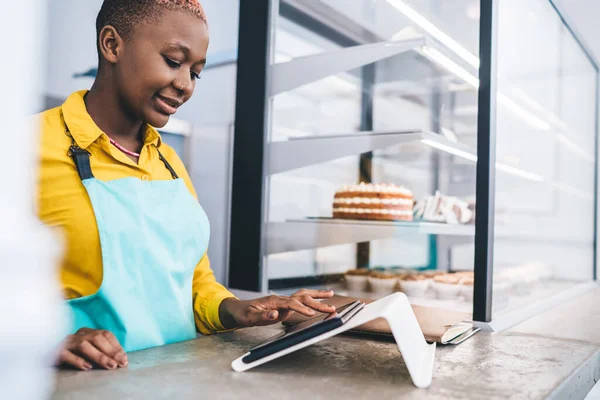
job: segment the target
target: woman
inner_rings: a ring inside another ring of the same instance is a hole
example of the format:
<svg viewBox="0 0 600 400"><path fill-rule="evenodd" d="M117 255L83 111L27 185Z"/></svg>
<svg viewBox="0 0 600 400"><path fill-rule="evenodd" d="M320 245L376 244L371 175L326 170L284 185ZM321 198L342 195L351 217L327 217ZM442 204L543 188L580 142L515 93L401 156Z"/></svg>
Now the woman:
<svg viewBox="0 0 600 400"><path fill-rule="evenodd" d="M66 239L66 252L60 272L67 303L73 314L73 334L66 338L58 363L87 371L95 367L110 369L127 366L127 352L195 338L197 332L207 334L239 327L271 324L284 320L294 311L309 316L335 310L314 299L331 297L333 292L301 291L290 297L272 296L251 301L239 301L214 279L206 253L209 237L209 220L198 203L192 184L183 164L174 151L162 141L154 127L163 127L180 106L190 99L205 63L209 39L206 17L197 0L105 0L97 18L98 75L90 91L73 93L62 106L41 114L42 137L39 191L39 216L47 225L61 228Z"/></svg>

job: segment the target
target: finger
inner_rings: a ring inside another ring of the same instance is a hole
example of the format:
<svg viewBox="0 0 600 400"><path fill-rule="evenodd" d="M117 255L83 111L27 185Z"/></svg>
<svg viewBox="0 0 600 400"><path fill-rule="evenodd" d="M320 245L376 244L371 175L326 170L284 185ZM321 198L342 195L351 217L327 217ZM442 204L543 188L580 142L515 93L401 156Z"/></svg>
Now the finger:
<svg viewBox="0 0 600 400"><path fill-rule="evenodd" d="M251 309L247 316L249 326L253 326L273 324L278 322L278 318L280 314L279 311L275 310L266 311L257 309Z"/></svg>
<svg viewBox="0 0 600 400"><path fill-rule="evenodd" d="M331 298L335 295L334 294L333 290L313 290L303 289L292 295L292 297L301 296L307 295L313 298L320 299L324 299Z"/></svg>
<svg viewBox="0 0 600 400"><path fill-rule="evenodd" d="M116 350L112 357L112 358L118 362L121 367L126 367L128 364L128 358L126 353L121 345L115 335L108 331L104 331L104 336L106 339L112 346Z"/></svg>
<svg viewBox="0 0 600 400"><path fill-rule="evenodd" d="M295 311L301 314L306 316L311 317L315 315L315 311L312 309L304 305L294 298L285 298L283 297L277 300L277 309L290 310Z"/></svg>
<svg viewBox="0 0 600 400"><path fill-rule="evenodd" d="M270 311L262 312L261 315L262 322L273 323L277 322L279 318L280 314L278 310L272 310Z"/></svg>
<svg viewBox="0 0 600 400"><path fill-rule="evenodd" d="M98 350L117 362L120 366L125 367L127 359L123 359L124 352L117 341L116 346L110 342L108 338L111 333L107 332L95 336L91 341L91 342Z"/></svg>
<svg viewBox="0 0 600 400"><path fill-rule="evenodd" d="M262 321L258 324L262 325L266 325L273 324L287 320L294 311L288 310L280 310L277 311L264 312L262 316Z"/></svg>
<svg viewBox="0 0 600 400"><path fill-rule="evenodd" d="M312 308L314 310L324 313L333 313L337 309L333 306L325 304L307 295L305 295L298 298L300 302L308 307Z"/></svg>
<svg viewBox="0 0 600 400"><path fill-rule="evenodd" d="M99 350L88 341L83 341L80 345L77 350L80 355L93 362L100 367L107 369L115 369L117 366L117 362Z"/></svg>
<svg viewBox="0 0 600 400"><path fill-rule="evenodd" d="M63 349L59 355L59 362L58 360L59 365L67 365L79 369L83 371L88 371L92 369L92 365L82 358L74 354L70 350Z"/></svg>

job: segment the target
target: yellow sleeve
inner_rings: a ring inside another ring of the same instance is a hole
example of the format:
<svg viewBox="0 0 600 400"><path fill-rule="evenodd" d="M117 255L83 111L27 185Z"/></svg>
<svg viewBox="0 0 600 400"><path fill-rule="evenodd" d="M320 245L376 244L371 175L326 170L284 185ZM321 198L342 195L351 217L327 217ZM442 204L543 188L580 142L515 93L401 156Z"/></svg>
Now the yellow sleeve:
<svg viewBox="0 0 600 400"><path fill-rule="evenodd" d="M236 298L226 288L217 282L211 269L209 260L206 254L196 268L194 275L192 288L193 294L193 302L195 319L197 330L204 335L210 334L225 330L219 318L219 308L222 301L228 298Z"/></svg>
<svg viewBox="0 0 600 400"><path fill-rule="evenodd" d="M219 308L222 301L228 298L236 298L226 288L217 282L210 267L210 261L206 253L197 266L194 274L192 286L193 306L196 325L197 330L202 334L206 335L226 330L221 323L219 316ZM197 196L190 178L183 163L172 148L163 143L161 147L161 151L180 177L185 181L186 185L193 196L197 199Z"/></svg>

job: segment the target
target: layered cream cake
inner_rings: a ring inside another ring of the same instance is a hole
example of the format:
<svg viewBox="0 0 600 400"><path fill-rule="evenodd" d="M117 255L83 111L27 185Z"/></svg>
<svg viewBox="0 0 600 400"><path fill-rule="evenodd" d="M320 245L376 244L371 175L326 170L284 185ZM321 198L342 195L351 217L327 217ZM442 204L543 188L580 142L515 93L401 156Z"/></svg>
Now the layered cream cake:
<svg viewBox="0 0 600 400"><path fill-rule="evenodd" d="M397 221L395 220L409 221L413 221L413 194L409 189L392 184L369 184L361 183L357 185L348 185L341 188L335 193L333 204L333 217L344 219L359 219Z"/></svg>

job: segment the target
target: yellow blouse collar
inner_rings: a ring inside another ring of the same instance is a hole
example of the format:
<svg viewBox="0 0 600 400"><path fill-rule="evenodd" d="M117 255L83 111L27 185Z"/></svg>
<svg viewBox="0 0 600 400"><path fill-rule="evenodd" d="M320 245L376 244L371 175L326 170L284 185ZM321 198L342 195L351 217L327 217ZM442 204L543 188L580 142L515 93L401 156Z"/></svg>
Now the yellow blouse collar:
<svg viewBox="0 0 600 400"><path fill-rule="evenodd" d="M97 140L101 136L105 134L95 123L87 111L83 96L88 92L84 90L75 92L69 96L61 108L68 128L75 141L80 148L85 149ZM146 125L146 130L144 140L144 146L151 144L160 147L162 140L157 130L149 125Z"/></svg>

